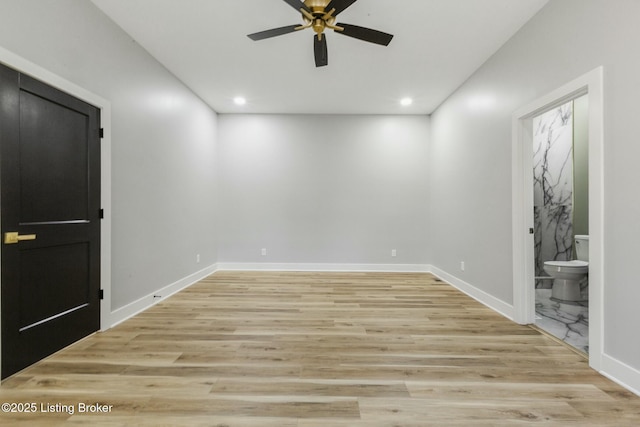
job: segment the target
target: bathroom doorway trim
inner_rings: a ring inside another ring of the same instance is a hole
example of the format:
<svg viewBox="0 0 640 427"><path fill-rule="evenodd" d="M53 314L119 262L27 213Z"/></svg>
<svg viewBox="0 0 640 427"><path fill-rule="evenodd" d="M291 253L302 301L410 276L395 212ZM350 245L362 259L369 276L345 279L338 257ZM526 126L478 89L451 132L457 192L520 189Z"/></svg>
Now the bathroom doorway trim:
<svg viewBox="0 0 640 427"><path fill-rule="evenodd" d="M604 139L603 126L603 68L599 67L517 110L512 117L512 212L514 307L514 320L521 324L531 324L535 322L534 235L529 232L534 227L533 208L533 117L588 93L589 175L589 365L595 369L601 371L604 347L603 308L604 292L603 287L604 279L604 226L603 143Z"/></svg>

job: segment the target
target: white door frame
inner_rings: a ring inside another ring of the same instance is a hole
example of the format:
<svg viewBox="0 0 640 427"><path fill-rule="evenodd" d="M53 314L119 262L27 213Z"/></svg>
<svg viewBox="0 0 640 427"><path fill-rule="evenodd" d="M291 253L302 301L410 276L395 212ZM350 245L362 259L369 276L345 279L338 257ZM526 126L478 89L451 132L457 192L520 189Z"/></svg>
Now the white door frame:
<svg viewBox="0 0 640 427"><path fill-rule="evenodd" d="M534 237L528 230L534 227L533 210L533 140L532 122L533 117L588 93L589 163L589 328L589 364L593 369L601 370L604 347L603 311L604 303L604 174L603 143L604 139L603 124L603 67L599 67L521 108L512 115L512 211L514 310L514 320L521 324L531 324L535 322Z"/></svg>
<svg viewBox="0 0 640 427"><path fill-rule="evenodd" d="M10 51L0 47L0 63L46 83L73 96L99 108L101 115L101 126L104 130L104 136L101 143L101 206L104 211L104 218L101 223L101 288L104 293L104 298L101 302L100 313L100 330L108 329L111 325L111 105L109 101L33 63Z"/></svg>

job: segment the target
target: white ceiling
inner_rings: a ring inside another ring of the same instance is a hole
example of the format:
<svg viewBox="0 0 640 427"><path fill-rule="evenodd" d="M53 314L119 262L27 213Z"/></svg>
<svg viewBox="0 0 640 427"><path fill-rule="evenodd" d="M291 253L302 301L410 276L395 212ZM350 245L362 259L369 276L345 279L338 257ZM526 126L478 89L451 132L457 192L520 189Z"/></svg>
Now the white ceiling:
<svg viewBox="0 0 640 427"><path fill-rule="evenodd" d="M411 114L429 114L472 74L536 13L546 4L548 0L360 0L339 15L338 21L375 29L395 35L389 46L385 47L328 32L329 66L316 69L313 54L313 33L310 29L260 41L251 41L246 34L302 22L300 14L282 0L91 0L168 69L219 113ZM240 108L233 103L233 97L245 96L248 103ZM412 96L414 103L408 107L400 106L399 99Z"/></svg>

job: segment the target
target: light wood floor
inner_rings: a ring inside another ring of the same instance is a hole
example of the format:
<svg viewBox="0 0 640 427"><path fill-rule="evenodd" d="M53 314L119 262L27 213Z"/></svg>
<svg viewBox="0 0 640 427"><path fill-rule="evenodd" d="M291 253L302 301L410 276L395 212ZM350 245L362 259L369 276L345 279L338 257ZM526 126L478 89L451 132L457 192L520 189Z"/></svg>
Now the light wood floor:
<svg viewBox="0 0 640 427"><path fill-rule="evenodd" d="M0 402L37 402L38 414L0 413L0 424L40 426L67 424L102 426L141 425L145 426L292 427L379 427L552 425L563 426L640 426L640 399L590 369L586 360L559 343L530 328L512 323L429 274L245 273L220 272L110 330L85 339L5 381L0 388ZM113 405L110 414L78 413L78 403ZM72 406L75 414L42 412L39 404Z"/></svg>

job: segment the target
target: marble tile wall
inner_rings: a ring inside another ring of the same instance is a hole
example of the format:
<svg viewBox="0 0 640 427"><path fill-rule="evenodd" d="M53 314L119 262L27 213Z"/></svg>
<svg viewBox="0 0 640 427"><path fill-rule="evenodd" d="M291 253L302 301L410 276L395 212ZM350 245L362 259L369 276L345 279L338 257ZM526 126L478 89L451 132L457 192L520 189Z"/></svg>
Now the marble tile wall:
<svg viewBox="0 0 640 427"><path fill-rule="evenodd" d="M536 276L547 276L543 269L543 261L556 260L572 260L573 235L572 218L573 202L573 102L570 102L533 119L534 141L534 201ZM550 288L552 283L548 280L536 281L536 288Z"/></svg>

